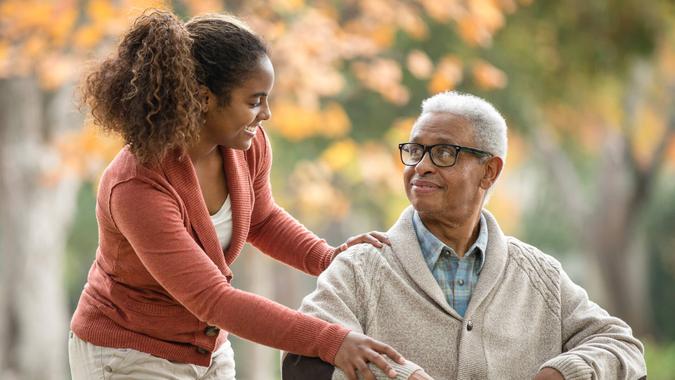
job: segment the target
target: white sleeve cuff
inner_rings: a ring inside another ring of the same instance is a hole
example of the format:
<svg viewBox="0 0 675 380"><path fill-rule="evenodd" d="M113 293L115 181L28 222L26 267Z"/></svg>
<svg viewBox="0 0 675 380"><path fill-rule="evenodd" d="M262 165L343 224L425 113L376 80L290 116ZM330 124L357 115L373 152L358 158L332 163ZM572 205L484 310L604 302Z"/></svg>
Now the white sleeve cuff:
<svg viewBox="0 0 675 380"><path fill-rule="evenodd" d="M563 376L565 380L591 380L593 377L593 369L588 363L578 356L570 354L562 354L551 359L544 363L540 368L540 370L546 367L552 368L560 372Z"/></svg>

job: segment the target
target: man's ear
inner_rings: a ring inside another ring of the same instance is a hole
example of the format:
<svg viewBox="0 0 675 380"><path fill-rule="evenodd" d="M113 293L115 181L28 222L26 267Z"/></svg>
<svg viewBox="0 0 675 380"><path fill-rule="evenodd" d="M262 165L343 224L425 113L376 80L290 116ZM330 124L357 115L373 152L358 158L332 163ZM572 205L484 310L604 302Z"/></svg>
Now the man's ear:
<svg viewBox="0 0 675 380"><path fill-rule="evenodd" d="M486 190L490 188L496 181L500 174L503 168L503 161L501 157L493 156L488 159L485 164L485 169L483 177L480 183L481 187Z"/></svg>

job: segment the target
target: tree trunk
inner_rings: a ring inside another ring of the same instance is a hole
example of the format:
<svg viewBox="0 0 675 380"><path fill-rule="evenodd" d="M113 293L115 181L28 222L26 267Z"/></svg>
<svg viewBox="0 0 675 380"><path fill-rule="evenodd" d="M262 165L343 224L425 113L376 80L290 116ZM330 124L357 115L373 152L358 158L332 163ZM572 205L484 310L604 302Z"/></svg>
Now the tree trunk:
<svg viewBox="0 0 675 380"><path fill-rule="evenodd" d="M591 194L585 194L582 182L575 170L570 157L547 136L547 126L540 114L530 114L529 123L534 127L530 137L544 167L564 204L568 220L572 221L572 234L580 239L587 269L584 281L591 298L613 314L627 321L637 335L648 334L652 316L648 289L647 254L642 221L644 208L651 196L651 191L640 191L641 179L630 171L634 164L629 161L628 146L623 135L610 135L606 137ZM649 181L658 174L658 169L650 173Z"/></svg>
<svg viewBox="0 0 675 380"><path fill-rule="evenodd" d="M651 318L647 282L647 250L641 221L644 215L643 209L647 202L648 193L643 193L638 201L634 202L638 185L637 179L630 171L631 164L626 162L625 145L620 136L609 135L604 149L598 177L596 194L597 198L590 221L588 240L588 245L600 269L603 291L606 295L605 306L610 312L627 321L638 335L644 335L648 333Z"/></svg>
<svg viewBox="0 0 675 380"><path fill-rule="evenodd" d="M70 87L54 93L44 93L35 79L29 78L0 79L0 197L2 204L0 211L0 305L3 309L0 315L0 379L38 380L65 379L67 372L67 338L68 328L62 264L64 260L66 240L71 218L74 212L79 179L66 173L55 177L49 177L59 168L58 154L50 143L51 138L67 128L79 128L83 122L73 110Z"/></svg>

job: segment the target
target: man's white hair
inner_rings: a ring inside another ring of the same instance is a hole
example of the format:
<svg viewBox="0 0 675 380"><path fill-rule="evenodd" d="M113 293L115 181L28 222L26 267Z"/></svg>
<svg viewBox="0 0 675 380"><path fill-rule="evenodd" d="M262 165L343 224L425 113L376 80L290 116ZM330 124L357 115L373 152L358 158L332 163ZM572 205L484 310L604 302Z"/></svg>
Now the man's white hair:
<svg viewBox="0 0 675 380"><path fill-rule="evenodd" d="M473 129L476 142L476 148L489 152L505 161L507 153L507 126L505 120L492 104L481 98L473 95L451 91L437 94L427 99L422 102L422 112L419 118L428 113L447 113L462 117L468 120Z"/></svg>

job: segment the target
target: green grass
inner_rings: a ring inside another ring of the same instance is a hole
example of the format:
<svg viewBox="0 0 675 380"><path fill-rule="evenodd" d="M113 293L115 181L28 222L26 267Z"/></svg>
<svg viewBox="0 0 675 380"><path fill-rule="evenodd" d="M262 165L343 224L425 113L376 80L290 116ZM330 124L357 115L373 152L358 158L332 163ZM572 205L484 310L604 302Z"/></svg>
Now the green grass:
<svg viewBox="0 0 675 380"><path fill-rule="evenodd" d="M645 354L648 372L648 378L651 380L675 380L675 342L671 342L667 344L661 344L650 341L645 341Z"/></svg>

